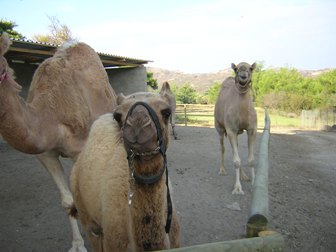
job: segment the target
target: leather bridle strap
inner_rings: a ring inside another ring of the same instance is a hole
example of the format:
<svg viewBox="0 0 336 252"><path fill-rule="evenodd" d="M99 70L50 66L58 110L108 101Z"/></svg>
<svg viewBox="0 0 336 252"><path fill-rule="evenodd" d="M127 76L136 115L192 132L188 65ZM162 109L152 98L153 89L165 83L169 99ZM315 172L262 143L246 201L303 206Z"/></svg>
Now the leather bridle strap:
<svg viewBox="0 0 336 252"><path fill-rule="evenodd" d="M172 204L169 187L167 162L166 155L166 146L164 142L162 131L161 127L160 122L156 113L147 103L141 101L137 101L139 102L134 103L129 110L125 120L125 123L132 112L136 106L140 105L146 108L151 118L155 125L157 133L159 153L163 156L164 160L164 164L162 169L158 174L151 176L144 176L138 175L133 169L131 174L136 182L143 184L152 184L158 182L161 178L165 170L166 172L166 176L167 198L167 206L168 210L166 224L165 229L166 233L169 233L171 225L172 217ZM127 157L130 170L132 165L135 154L131 149L127 151Z"/></svg>

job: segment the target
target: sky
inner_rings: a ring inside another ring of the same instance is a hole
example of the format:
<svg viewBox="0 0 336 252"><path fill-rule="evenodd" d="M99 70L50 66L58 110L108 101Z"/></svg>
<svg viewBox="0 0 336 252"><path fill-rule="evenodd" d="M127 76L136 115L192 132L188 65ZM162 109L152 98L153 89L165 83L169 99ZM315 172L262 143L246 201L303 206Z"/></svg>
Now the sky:
<svg viewBox="0 0 336 252"><path fill-rule="evenodd" d="M80 41L87 43L98 52L127 57L152 61L147 66L179 71L187 73L198 73L217 72L230 67L232 62L237 64L243 61L251 64L256 61L263 63L265 68L274 67L290 67L302 70L317 70L327 68L336 68L336 0L258 0L254 1L232 0L143 0L117 0L90 1L82 0L0 0L0 18L17 23L15 29L28 39L37 34L49 34L50 17L56 17L61 23L69 27L74 37Z"/></svg>

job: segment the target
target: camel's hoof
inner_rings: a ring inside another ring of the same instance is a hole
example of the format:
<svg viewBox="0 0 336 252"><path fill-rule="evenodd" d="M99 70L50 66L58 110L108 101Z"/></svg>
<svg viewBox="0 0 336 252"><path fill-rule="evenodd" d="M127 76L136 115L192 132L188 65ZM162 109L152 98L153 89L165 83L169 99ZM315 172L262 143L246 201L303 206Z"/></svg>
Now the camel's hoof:
<svg viewBox="0 0 336 252"><path fill-rule="evenodd" d="M83 239L80 236L79 238L72 241L72 248L67 252L87 252L86 248L85 248Z"/></svg>
<svg viewBox="0 0 336 252"><path fill-rule="evenodd" d="M240 188L235 188L232 192L233 195L244 195L244 193L242 189Z"/></svg>
<svg viewBox="0 0 336 252"><path fill-rule="evenodd" d="M84 245L79 245L81 246L77 245L73 245L73 247L67 252L87 252L86 247L85 249Z"/></svg>

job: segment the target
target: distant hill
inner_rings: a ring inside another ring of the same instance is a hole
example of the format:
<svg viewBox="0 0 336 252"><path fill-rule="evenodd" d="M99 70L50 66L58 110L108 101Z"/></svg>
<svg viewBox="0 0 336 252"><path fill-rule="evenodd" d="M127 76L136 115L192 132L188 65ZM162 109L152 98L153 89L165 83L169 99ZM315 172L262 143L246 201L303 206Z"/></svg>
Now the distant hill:
<svg viewBox="0 0 336 252"><path fill-rule="evenodd" d="M147 71L153 73L153 76L158 82L160 88L163 82L167 81L176 85L176 86L180 86L187 83L194 87L198 93L203 93L209 89L213 82L217 81L221 83L223 80L230 76L232 76L233 72L231 69L225 69L220 71L216 73L194 73L194 74L179 72L181 71L174 71L157 68L147 67Z"/></svg>
<svg viewBox="0 0 336 252"><path fill-rule="evenodd" d="M216 81L221 83L223 81L228 77L233 75L233 70L230 68L219 71L215 73L184 73L179 71L175 71L158 68L146 67L148 72L152 72L154 77L158 82L160 88L163 82L167 81L179 87L187 83L191 85L199 93L203 93L209 89L212 84ZM302 75L306 77L315 77L325 72L333 69L323 69L321 70L298 70Z"/></svg>

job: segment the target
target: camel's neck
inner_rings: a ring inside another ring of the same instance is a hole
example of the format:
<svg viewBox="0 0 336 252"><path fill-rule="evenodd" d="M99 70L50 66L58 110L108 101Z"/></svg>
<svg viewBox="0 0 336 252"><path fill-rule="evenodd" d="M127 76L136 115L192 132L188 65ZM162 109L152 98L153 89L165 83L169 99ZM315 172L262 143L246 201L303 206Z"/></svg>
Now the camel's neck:
<svg viewBox="0 0 336 252"><path fill-rule="evenodd" d="M27 153L35 154L40 152L38 141L37 141L42 130L41 127L41 122L33 108L22 99L19 95L21 88L11 77L7 77L0 85L0 133L3 137L11 146L20 151Z"/></svg>
<svg viewBox="0 0 336 252"><path fill-rule="evenodd" d="M130 206L132 218L133 232L136 244L139 250L153 250L168 247L168 237L166 234L165 229L167 213L167 196L166 177L165 173L158 182L148 185L142 184L132 181L130 188L133 192L132 200ZM159 162L158 165L163 165L163 162Z"/></svg>

